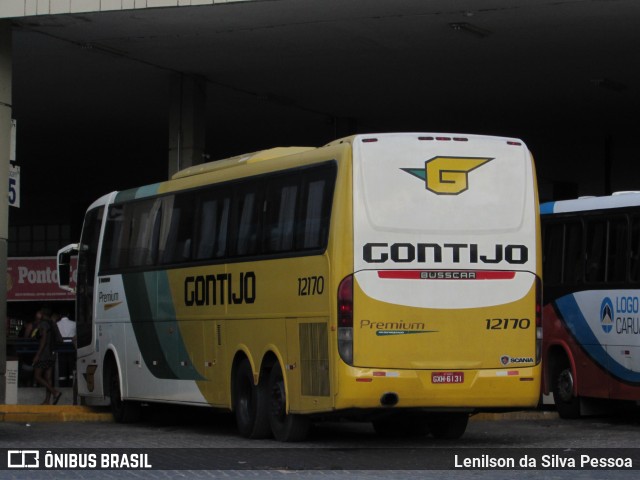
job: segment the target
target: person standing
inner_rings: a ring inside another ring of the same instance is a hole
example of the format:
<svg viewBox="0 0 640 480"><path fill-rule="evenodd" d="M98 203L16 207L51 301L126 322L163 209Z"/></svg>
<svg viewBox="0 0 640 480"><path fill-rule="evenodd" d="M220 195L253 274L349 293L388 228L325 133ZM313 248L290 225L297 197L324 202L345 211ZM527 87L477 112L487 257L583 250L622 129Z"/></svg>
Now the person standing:
<svg viewBox="0 0 640 480"><path fill-rule="evenodd" d="M72 342L75 340L76 332L76 322L68 318L68 315L63 313L62 316L57 315L56 319L59 330L62 337L65 342Z"/></svg>
<svg viewBox="0 0 640 480"><path fill-rule="evenodd" d="M75 350L76 336L76 322L69 319L67 314L63 313L61 317L55 312L52 317L59 331L64 343L65 348L58 352L59 378L59 385L64 386L73 386L74 372L76 369L76 354Z"/></svg>
<svg viewBox="0 0 640 480"><path fill-rule="evenodd" d="M56 405L58 402L62 393L57 390L53 385L52 381L55 362L55 354L52 349L53 343L53 334L52 329L56 326L52 323L51 316L51 310L47 308L42 308L36 313L37 335L39 342L38 350L33 359L34 374L34 378L36 382L45 387L46 391L45 399L42 404L49 404L53 396L52 404Z"/></svg>

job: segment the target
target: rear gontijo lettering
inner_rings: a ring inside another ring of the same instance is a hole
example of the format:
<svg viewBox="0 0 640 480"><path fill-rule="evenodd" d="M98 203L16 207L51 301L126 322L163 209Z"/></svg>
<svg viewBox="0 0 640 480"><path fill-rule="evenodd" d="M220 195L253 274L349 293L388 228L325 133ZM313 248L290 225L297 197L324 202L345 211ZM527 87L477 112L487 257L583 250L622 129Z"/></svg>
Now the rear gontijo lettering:
<svg viewBox="0 0 640 480"><path fill-rule="evenodd" d="M505 245L497 244L486 251L480 248L478 244L446 243L442 244L434 243L396 243L392 244L384 243L366 243L363 248L363 259L368 263L384 263L388 262L399 263L409 263L413 262L424 263L441 263L446 262L479 264L477 263L494 264L505 262L511 264L526 264L529 258L528 249L525 245Z"/></svg>

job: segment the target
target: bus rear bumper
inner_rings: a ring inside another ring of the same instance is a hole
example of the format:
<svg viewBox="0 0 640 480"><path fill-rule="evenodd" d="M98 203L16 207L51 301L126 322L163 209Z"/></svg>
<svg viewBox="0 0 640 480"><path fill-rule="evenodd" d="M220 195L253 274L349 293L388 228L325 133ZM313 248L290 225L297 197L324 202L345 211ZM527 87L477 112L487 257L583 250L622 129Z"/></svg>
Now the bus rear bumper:
<svg viewBox="0 0 640 480"><path fill-rule="evenodd" d="M392 370L348 368L342 377L336 397L335 406L338 410L356 408L431 408L435 409L450 408L468 408L477 411L487 411L534 408L538 405L540 397L540 387L541 369L538 365L532 367L473 370L419 370Z"/></svg>

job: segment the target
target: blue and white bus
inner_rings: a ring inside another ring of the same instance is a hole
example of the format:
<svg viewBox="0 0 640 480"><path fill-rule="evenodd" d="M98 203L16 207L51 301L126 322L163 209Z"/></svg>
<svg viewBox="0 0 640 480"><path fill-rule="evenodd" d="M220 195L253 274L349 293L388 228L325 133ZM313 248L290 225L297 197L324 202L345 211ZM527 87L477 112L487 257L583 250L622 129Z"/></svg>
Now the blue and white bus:
<svg viewBox="0 0 640 480"><path fill-rule="evenodd" d="M575 418L585 413L585 399L602 399L640 402L640 192L621 192L610 196L590 197L541 204L543 236L544 307L543 314L543 336L544 394L552 393L560 415L564 418Z"/></svg>

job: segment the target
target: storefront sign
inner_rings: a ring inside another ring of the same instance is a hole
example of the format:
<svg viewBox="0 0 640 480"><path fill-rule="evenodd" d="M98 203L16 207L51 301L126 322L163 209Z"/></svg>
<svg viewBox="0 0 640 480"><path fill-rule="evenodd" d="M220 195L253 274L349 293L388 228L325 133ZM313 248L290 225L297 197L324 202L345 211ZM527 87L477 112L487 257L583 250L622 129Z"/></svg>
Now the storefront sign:
<svg viewBox="0 0 640 480"><path fill-rule="evenodd" d="M40 301L75 300L74 294L58 288L58 275L56 261L56 257L16 257L8 259L7 284L7 301ZM77 258L73 257L71 263L71 287L75 287L77 275Z"/></svg>

